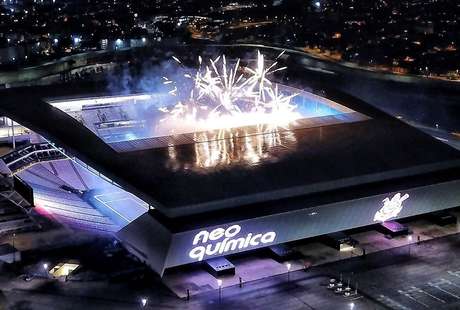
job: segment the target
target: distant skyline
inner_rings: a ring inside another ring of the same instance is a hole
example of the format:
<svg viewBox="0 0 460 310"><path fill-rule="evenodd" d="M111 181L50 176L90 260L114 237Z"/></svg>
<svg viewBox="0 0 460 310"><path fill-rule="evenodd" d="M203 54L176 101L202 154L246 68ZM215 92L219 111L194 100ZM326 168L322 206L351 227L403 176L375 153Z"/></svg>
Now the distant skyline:
<svg viewBox="0 0 460 310"><path fill-rule="evenodd" d="M312 1L287 0L281 1L162 1L97 0L84 3L66 0L53 1L3 0L0 7L2 18L0 22L0 70L11 70L40 63L76 53L98 50L114 50L150 46L160 43L177 44L210 43L257 43L298 49L325 60L357 64L365 68L403 74L411 74L449 79L459 79L460 37L459 9L460 3L445 0L379 1L326 0Z"/></svg>

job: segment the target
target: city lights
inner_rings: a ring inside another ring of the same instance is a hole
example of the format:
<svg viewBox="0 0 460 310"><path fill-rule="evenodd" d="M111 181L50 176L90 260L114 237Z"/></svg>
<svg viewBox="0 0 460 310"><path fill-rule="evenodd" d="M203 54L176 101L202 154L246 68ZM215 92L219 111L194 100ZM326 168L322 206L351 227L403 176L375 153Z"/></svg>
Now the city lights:
<svg viewBox="0 0 460 310"><path fill-rule="evenodd" d="M460 96L460 0L360 1L356 0L260 1L153 0L0 0L0 307L54 309L278 309L460 309Z"/></svg>

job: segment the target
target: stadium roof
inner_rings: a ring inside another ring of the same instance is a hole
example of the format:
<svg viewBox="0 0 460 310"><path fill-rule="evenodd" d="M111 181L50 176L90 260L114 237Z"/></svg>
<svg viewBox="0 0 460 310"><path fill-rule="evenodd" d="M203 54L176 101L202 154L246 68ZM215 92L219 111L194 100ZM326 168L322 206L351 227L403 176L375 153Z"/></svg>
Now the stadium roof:
<svg viewBox="0 0 460 310"><path fill-rule="evenodd" d="M347 188L370 188L374 185L393 181L402 182L416 179L420 182L439 182L431 175L460 168L460 152L353 97L322 87L312 86L313 91L368 117L357 121L313 126L282 133L277 138L284 142L268 150L263 150L263 160L230 162L209 167L194 164L197 160L196 144L176 145L174 157L170 154L172 148L164 147L127 152L117 152L79 122L60 110L49 105L45 98L62 98L96 96L100 91L96 84L79 90L74 86L52 86L2 90L0 112L63 147L75 156L98 170L155 207L160 212L168 217L175 217L244 206L244 212L254 212L254 208L267 209L270 202L278 202L279 209L283 207L280 201L300 197L313 204L333 192L336 198L349 195ZM231 140L238 145L235 149L244 149L245 138ZM303 202L296 202L299 207Z"/></svg>

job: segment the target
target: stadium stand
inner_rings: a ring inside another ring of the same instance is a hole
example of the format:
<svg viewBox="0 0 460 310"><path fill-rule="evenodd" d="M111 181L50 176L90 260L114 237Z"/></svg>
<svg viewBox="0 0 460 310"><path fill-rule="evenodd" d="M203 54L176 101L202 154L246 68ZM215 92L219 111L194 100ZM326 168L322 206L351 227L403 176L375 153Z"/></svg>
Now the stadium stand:
<svg viewBox="0 0 460 310"><path fill-rule="evenodd" d="M89 189L79 172L75 166L72 160L58 160L48 163L49 165L55 173L55 175L75 189L83 190L87 190Z"/></svg>
<svg viewBox="0 0 460 310"><path fill-rule="evenodd" d="M25 170L18 173L18 176L32 187L34 191L34 197L36 208L43 213L49 214L57 220L62 223L75 228L95 230L110 232L118 231L119 227L113 223L110 219L88 203L84 201L78 191L73 191L68 189L74 189L74 185L78 185L83 188L82 184L78 178L67 178L67 182L63 180L53 173L40 163L29 167ZM58 171L62 171L66 168L58 166ZM70 165L62 161L67 165L67 169L73 170ZM71 173L62 173L68 177Z"/></svg>
<svg viewBox="0 0 460 310"><path fill-rule="evenodd" d="M33 197L37 211L55 218L60 222L72 227L109 232L115 232L148 210L148 206L136 197L106 180L95 171L91 172L79 162L73 160L66 156L64 152L50 143L44 142L21 147L9 153L1 158L12 173L33 188Z"/></svg>

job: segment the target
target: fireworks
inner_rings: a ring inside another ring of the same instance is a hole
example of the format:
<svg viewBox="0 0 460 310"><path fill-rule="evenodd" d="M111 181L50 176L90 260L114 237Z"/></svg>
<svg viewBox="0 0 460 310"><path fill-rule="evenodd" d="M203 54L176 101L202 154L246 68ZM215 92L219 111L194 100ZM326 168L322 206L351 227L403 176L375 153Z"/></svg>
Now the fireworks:
<svg viewBox="0 0 460 310"><path fill-rule="evenodd" d="M303 116L296 111L296 106L290 100L298 94L284 94L275 83L271 82L269 78L274 72L285 70L287 67L277 68L277 60L266 66L265 56L258 51L255 68L242 66L239 59L230 63L224 55L204 62L202 56L198 56L198 68L184 74L184 78L192 80L191 87L184 87L164 76L163 83L171 87L169 94L186 100L179 100L173 107L162 107L158 110L165 115L158 124L157 131L167 135L215 130L228 129L247 126L262 125L265 131L272 131L279 127L285 127ZM178 64L183 66L182 62L176 57L172 57ZM283 54L282 52L277 59Z"/></svg>

